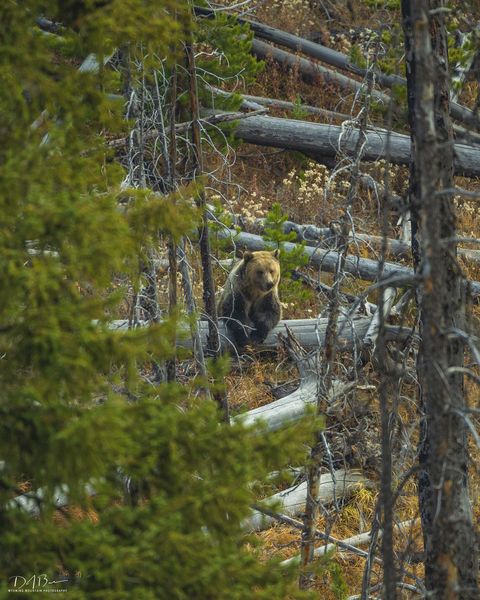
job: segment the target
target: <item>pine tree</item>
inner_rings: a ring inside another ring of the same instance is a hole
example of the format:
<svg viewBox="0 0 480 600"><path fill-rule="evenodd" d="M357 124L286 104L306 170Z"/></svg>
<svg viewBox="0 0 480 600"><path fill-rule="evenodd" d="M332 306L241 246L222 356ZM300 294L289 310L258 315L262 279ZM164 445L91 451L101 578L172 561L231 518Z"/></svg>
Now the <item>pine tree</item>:
<svg viewBox="0 0 480 600"><path fill-rule="evenodd" d="M184 31L188 13L184 4L149 0L118 0L90 3L31 0L19 3L4 2L0 11L0 66L3 84L0 89L0 128L2 132L0 196L2 223L0 231L0 460L0 590L2 597L26 580L24 588L68 588L69 598L172 598L227 599L301 597L292 587L291 573L279 570L273 561L260 562L255 549L248 548L241 525L253 498L251 485L301 446L290 431L272 435L220 423L216 405L195 393L205 383L149 385L139 374L151 356L160 361L168 358L175 325L169 321L141 330L116 333L107 326L118 313L123 290L111 284L114 272L138 285L139 258L159 231L177 239L195 227L196 214L190 207L191 190L179 190L175 201L146 189L121 190L124 171L105 150L104 134L123 131L122 104L110 96L120 92L120 80L102 62L118 47L143 48L151 56L167 56ZM123 501L121 473L141 482L139 503ZM34 24L40 14L64 24L59 37L41 32ZM100 68L95 72L74 69L89 52L98 57ZM66 492L72 510L59 512L54 506L59 490ZM29 512L14 499L25 490L25 481L32 491ZM128 200L126 210L118 210L119 199Z"/></svg>

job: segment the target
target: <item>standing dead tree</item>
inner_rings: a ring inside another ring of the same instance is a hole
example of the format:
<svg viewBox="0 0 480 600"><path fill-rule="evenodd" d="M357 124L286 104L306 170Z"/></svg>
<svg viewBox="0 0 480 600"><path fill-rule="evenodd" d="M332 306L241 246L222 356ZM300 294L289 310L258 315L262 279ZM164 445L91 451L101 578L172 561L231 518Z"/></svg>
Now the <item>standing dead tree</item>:
<svg viewBox="0 0 480 600"><path fill-rule="evenodd" d="M221 351L215 295L215 288L211 258L208 220L206 206L205 194L202 189L195 200L201 212L201 222L199 228L199 242L202 266L203 286L203 297L205 309L209 322L208 351L213 356L219 356ZM193 176L199 178L203 173L202 146L200 123L200 114L197 84L197 75L195 65L195 55L191 40L185 46L185 52L190 88L190 103L192 122L192 136L194 155ZM215 397L225 421L229 423L229 410L227 397L224 392L216 392Z"/></svg>
<svg viewBox="0 0 480 600"><path fill-rule="evenodd" d="M421 426L419 446L420 473L418 479L420 508L425 550L425 584L429 598L478 598L478 569L471 509L468 493L466 425L462 367L464 350L462 340L451 333L453 329L462 329L465 318L465 286L456 261L455 220L451 191L453 184L453 153L452 130L449 114L449 88L447 46L444 18L445 3L441 0L402 0L406 46L409 108L413 153L411 171L410 194L413 219L413 251L420 282L417 297L420 314L421 341L417 365L421 394Z"/></svg>

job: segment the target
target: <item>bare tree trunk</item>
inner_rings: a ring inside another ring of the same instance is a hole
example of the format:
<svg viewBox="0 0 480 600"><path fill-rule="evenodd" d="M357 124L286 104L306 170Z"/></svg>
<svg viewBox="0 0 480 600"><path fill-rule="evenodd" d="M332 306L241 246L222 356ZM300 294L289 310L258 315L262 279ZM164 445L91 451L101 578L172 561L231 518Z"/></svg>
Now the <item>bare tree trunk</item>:
<svg viewBox="0 0 480 600"><path fill-rule="evenodd" d="M168 166L168 176L170 191L174 192L176 185L177 142L176 141L175 120L177 100L177 71L175 65L172 71L170 97L170 122L169 126L170 132L170 146L168 154L165 158ZM178 271L177 258L177 247L172 235L168 241L169 282L169 316L172 316L177 307L177 275ZM172 342L174 353L173 357L167 361L166 365L167 377L167 381L172 382L176 380L176 335Z"/></svg>
<svg viewBox="0 0 480 600"><path fill-rule="evenodd" d="M395 296L395 290L392 288L382 289L380 291L377 313L378 317L378 332L376 354L380 379L379 394L381 429L381 452L382 456L381 489L380 493L383 518L383 538L382 547L383 569L383 585L384 597L393 600L397 597L397 576L393 546L393 529L394 507L392 488L392 416L393 412L392 407L395 390L394 382L396 378L388 364L387 358L386 329L386 317L389 312ZM388 159L385 171L386 182L381 214L383 239L379 268L379 280L383 275L383 269L387 247L388 217ZM388 118L391 122L391 113ZM375 523L372 528L375 532Z"/></svg>
<svg viewBox="0 0 480 600"><path fill-rule="evenodd" d="M209 321L208 352L215 357L219 357L221 350L221 346L218 328L217 310L215 296L215 288L210 250L209 230L205 196L203 189L196 198L197 205L201 211L201 224L199 228L199 240L201 256L203 280L203 297L206 314ZM192 45L189 41L185 46L186 61L190 84L190 105L192 116L192 133L195 161L193 177L198 177L202 175L203 171L199 106L194 53ZM216 392L215 397L225 421L229 423L229 408L226 393L222 392Z"/></svg>
<svg viewBox="0 0 480 600"><path fill-rule="evenodd" d="M450 370L463 364L463 348L461 340L451 335L452 328L462 328L465 314L464 286L456 260L455 218L451 194L437 195L440 190L453 188L453 151L452 130L449 115L449 89L446 35L443 16L446 3L442 0L402 0L402 8L406 26L409 89L414 165L411 183L411 201L417 221L413 248L416 268L422 280L419 295L421 342L418 361L418 376L421 389L421 432L419 446L420 473L418 482L420 507L425 549L425 583L430 599L455 598L469 599L478 598L477 576L478 572L471 508L468 494L466 425L464 419L465 404L462 375Z"/></svg>

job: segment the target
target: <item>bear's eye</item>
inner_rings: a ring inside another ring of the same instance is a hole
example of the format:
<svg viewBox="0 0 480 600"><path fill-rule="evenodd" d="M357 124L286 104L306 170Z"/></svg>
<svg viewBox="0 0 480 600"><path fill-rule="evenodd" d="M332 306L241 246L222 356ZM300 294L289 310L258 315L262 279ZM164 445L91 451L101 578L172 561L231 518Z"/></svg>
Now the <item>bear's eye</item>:
<svg viewBox="0 0 480 600"><path fill-rule="evenodd" d="M263 270L259 269L257 271L257 275L261 275L263 274Z"/></svg>

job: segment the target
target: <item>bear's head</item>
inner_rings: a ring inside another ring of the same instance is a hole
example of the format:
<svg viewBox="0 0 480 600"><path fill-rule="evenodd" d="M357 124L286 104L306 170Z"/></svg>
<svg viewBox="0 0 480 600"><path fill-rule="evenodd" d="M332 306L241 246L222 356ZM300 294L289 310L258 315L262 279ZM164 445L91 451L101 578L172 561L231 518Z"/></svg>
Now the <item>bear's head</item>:
<svg viewBox="0 0 480 600"><path fill-rule="evenodd" d="M272 251L253 251L255 252L246 251L243 256L245 272L245 282L249 291L265 294L272 290L280 282L280 264L278 260L279 256L279 249Z"/></svg>

